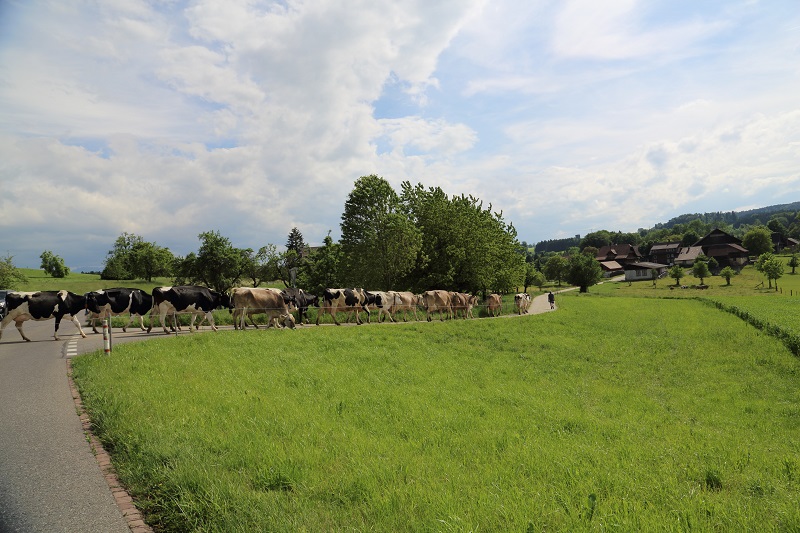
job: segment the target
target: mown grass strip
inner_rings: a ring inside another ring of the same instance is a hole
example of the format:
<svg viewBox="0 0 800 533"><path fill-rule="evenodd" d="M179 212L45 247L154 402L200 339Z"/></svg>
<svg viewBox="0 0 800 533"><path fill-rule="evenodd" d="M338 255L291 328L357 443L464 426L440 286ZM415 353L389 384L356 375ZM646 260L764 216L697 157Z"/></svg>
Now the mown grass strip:
<svg viewBox="0 0 800 533"><path fill-rule="evenodd" d="M800 425L800 363L774 339L696 301L562 295L559 312L530 317L351 328L307 328L297 331L229 332L160 339L137 345L119 345L110 358L96 353L73 360L75 377L98 434L111 452L117 470L154 526L165 531L325 531L330 530L433 531L752 530L790 530L800 528L800 455L796 438Z"/></svg>

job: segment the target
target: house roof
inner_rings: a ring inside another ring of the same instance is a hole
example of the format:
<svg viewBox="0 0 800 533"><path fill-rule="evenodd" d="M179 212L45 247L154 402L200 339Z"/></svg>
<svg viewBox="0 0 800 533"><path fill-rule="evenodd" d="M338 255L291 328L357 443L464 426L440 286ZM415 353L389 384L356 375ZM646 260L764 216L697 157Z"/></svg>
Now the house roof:
<svg viewBox="0 0 800 533"><path fill-rule="evenodd" d="M601 261L600 263L602 268L609 271L621 270L624 268L618 262L614 261Z"/></svg>
<svg viewBox="0 0 800 533"><path fill-rule="evenodd" d="M626 259L630 257L637 258L642 256L637 246L628 244L615 244L613 245L608 245L601 247L598 251L596 258L600 261L615 259Z"/></svg>
<svg viewBox="0 0 800 533"><path fill-rule="evenodd" d="M696 242L693 246L709 246L723 244L734 244L741 245L743 241L717 228L716 228Z"/></svg>
<svg viewBox="0 0 800 533"><path fill-rule="evenodd" d="M656 269L667 268L668 265L650 262L640 262L636 263L626 264L624 268L625 270L648 269Z"/></svg>
<svg viewBox="0 0 800 533"><path fill-rule="evenodd" d="M680 249L680 242L673 242L671 243L661 243L655 244L651 247L650 251L651 253L663 251L666 252L675 251Z"/></svg>
<svg viewBox="0 0 800 533"><path fill-rule="evenodd" d="M677 256L676 261L694 261L702 252L702 247L698 246L691 246L682 248L680 254Z"/></svg>

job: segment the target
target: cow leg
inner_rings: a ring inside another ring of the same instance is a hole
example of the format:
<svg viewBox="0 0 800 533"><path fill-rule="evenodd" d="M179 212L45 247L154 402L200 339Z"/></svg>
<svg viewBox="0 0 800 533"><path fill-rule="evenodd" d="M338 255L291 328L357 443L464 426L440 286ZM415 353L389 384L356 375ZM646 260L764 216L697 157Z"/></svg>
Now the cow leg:
<svg viewBox="0 0 800 533"><path fill-rule="evenodd" d="M79 332L82 337L82 338L86 338L86 335L82 329L79 319L75 315L71 315L71 320L75 325L78 329ZM109 323L109 328L110 326L110 321Z"/></svg>
<svg viewBox="0 0 800 533"><path fill-rule="evenodd" d="M15 320L15 325L22 338L26 341L28 342L32 341L24 334L22 327L24 320Z"/></svg>
<svg viewBox="0 0 800 533"><path fill-rule="evenodd" d="M166 319L167 311L164 307L159 314L159 320L165 334L169 334L169 331L167 330L166 323ZM173 319L173 324L175 319L175 314L172 315Z"/></svg>
<svg viewBox="0 0 800 533"><path fill-rule="evenodd" d="M89 321L92 327L93 333L97 334L99 333L97 330L97 319L93 318L89 320Z"/></svg>
<svg viewBox="0 0 800 533"><path fill-rule="evenodd" d="M212 311L208 311L205 315L205 316L209 323L212 330L214 331L218 331L218 329L216 325L215 324L213 316Z"/></svg>
<svg viewBox="0 0 800 533"><path fill-rule="evenodd" d="M31 341L24 334L22 331L22 324L25 320L15 320L8 315L6 315L0 324L0 338L2 337L2 333L7 325L14 321L17 329L24 340Z"/></svg>
<svg viewBox="0 0 800 533"><path fill-rule="evenodd" d="M256 328L254 329L260 329L254 319L255 311L251 311L253 312L248 313L248 316L252 325Z"/></svg>

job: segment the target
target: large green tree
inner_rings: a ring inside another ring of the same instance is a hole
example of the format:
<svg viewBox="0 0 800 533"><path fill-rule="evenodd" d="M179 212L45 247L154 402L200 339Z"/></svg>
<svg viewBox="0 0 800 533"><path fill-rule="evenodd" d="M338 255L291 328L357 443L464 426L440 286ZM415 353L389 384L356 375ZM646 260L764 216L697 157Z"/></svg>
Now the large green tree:
<svg viewBox="0 0 800 533"><path fill-rule="evenodd" d="M758 226L749 230L744 236L742 240L742 244L748 251L750 255L760 256L773 250L773 245L771 235L771 231L767 228L763 226Z"/></svg>
<svg viewBox="0 0 800 533"><path fill-rule="evenodd" d="M566 266L565 279L569 284L579 286L579 291L583 293L588 292L588 287L597 284L602 278L602 268L600 264L593 255L580 253L570 256Z"/></svg>
<svg viewBox="0 0 800 533"><path fill-rule="evenodd" d="M108 252L105 262L105 266L101 274L101 279L143 279L149 282L156 276L172 276L175 257L168 248L162 247L153 242L146 242L142 236L131 233L124 232L115 241L113 249Z"/></svg>
<svg viewBox="0 0 800 533"><path fill-rule="evenodd" d="M374 289L387 290L399 288L399 281L413 269L422 241L420 231L402 211L399 197L386 180L374 174L357 179L353 189L346 200L341 224L341 240L343 259L341 276L347 284L358 285Z"/></svg>
<svg viewBox="0 0 800 533"><path fill-rule="evenodd" d="M193 270L195 280L216 291L224 292L236 285L242 276L244 268L242 250L235 248L229 239L222 236L217 230L198 234L201 244L197 253Z"/></svg>
<svg viewBox="0 0 800 533"><path fill-rule="evenodd" d="M489 291L506 292L523 284L525 273L525 253L518 242L515 228L503 220L502 213L494 212L491 205L485 208L480 200L470 195L448 197L441 188L425 188L420 184L413 186L408 182L403 182L401 200L413 226L421 229L422 241L414 269L409 275L407 284L420 291L435 288L485 294Z"/></svg>
<svg viewBox="0 0 800 533"><path fill-rule="evenodd" d="M69 275L70 269L65 264L63 258L46 250L40 255L41 263L40 268L44 270L44 272L54 278L63 278Z"/></svg>
<svg viewBox="0 0 800 533"><path fill-rule="evenodd" d="M547 279L554 281L560 286L562 282L565 278L567 266L567 259L560 255L553 255L548 259L543 268L543 272Z"/></svg>

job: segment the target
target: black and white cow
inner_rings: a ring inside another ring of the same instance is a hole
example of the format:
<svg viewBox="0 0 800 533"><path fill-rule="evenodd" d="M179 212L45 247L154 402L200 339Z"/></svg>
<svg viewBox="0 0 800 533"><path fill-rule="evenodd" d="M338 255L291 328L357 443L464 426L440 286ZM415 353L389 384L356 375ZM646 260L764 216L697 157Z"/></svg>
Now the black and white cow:
<svg viewBox="0 0 800 533"><path fill-rule="evenodd" d="M305 314L305 323L308 323L308 316L307 314L309 306L319 307L319 297L306 292L302 289L296 288L287 288L283 290L294 299L294 303L298 311L298 316L297 323L303 323L303 318Z"/></svg>
<svg viewBox="0 0 800 533"><path fill-rule="evenodd" d="M174 287L157 287L152 291L153 305L150 317L150 325L147 330L148 334L152 329L156 312L158 314L164 333L169 333L165 324L166 314L191 313L191 318L189 328L191 333L196 316L205 316L214 331L217 330L212 313L215 308L231 308L231 300L229 295L220 293L202 286L176 286Z"/></svg>
<svg viewBox="0 0 800 533"><path fill-rule="evenodd" d="M139 289L131 288L114 288L95 291L86 294L86 309L91 314L89 319L94 332L97 333L96 325L97 319L128 313L130 314L130 320L123 328L124 333L136 317L138 316L141 330L145 331L143 316L151 311L153 299L151 295Z"/></svg>
<svg viewBox="0 0 800 533"><path fill-rule="evenodd" d="M7 313L0 324L0 338L5 327L13 321L22 338L26 341L31 341L24 333L22 329L23 322L30 320L40 321L55 318L54 340L59 340L58 331L61 319L65 315L70 315L72 321L76 326L82 337L86 337L76 315L86 307L86 297L64 290L61 291L19 292L11 292L6 295Z"/></svg>
<svg viewBox="0 0 800 533"><path fill-rule="evenodd" d="M395 294L390 292L374 291L365 291L367 296L367 305L378 310L378 319L381 323L385 317L388 317L391 322L394 322L391 310L395 303Z"/></svg>
<svg viewBox="0 0 800 533"><path fill-rule="evenodd" d="M336 317L336 314L339 310L348 314L348 322L351 312L356 312L356 324L361 324L360 312L368 305L368 297L366 293L363 289L349 288L340 288L338 289L326 288L323 292L322 300L319 305L320 309L317 316L316 325L319 325L321 316L326 313L331 315L336 325L340 325ZM368 308L366 308L368 321L369 321L369 315Z"/></svg>

